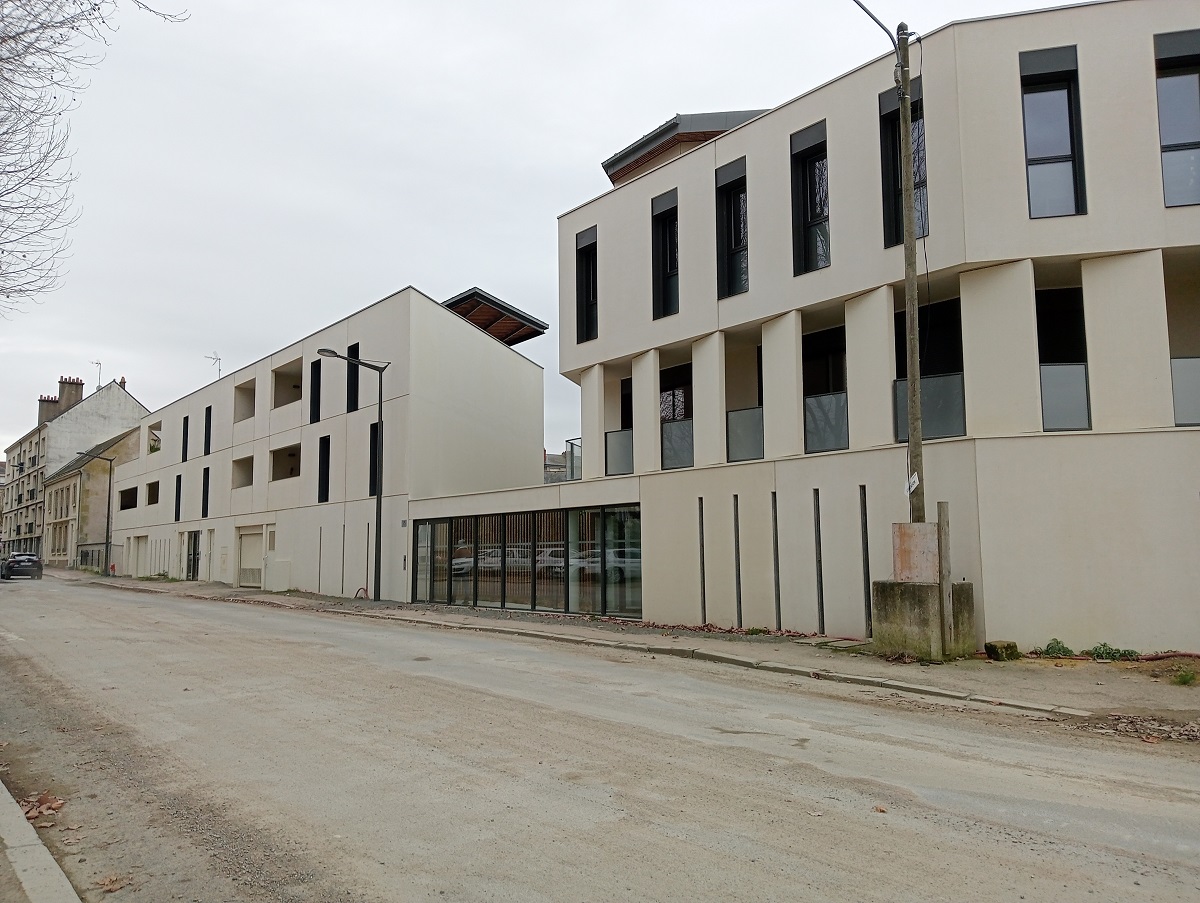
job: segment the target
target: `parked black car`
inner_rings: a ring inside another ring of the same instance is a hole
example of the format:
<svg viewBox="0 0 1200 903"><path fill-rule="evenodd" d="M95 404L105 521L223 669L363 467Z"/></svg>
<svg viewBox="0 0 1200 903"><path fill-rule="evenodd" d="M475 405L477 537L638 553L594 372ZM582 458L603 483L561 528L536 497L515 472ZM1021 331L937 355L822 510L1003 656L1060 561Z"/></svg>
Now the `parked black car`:
<svg viewBox="0 0 1200 903"><path fill-rule="evenodd" d="M16 576L26 576L40 580L43 576L43 561L35 555L30 553L14 553L0 564L0 579L8 580Z"/></svg>

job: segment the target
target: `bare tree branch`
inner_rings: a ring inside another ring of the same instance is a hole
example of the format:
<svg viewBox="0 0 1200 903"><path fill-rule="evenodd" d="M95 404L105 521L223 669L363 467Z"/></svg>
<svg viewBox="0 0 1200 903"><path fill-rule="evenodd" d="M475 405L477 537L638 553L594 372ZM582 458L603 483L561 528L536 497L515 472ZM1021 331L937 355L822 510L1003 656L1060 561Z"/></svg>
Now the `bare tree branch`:
<svg viewBox="0 0 1200 903"><path fill-rule="evenodd" d="M69 242L68 232L77 218L73 212L70 132L66 120L82 87L78 73L98 62L88 49L105 42L121 0L0 0L0 318L59 286ZM127 0L129 5L170 22L185 21L189 14L162 12L142 0Z"/></svg>

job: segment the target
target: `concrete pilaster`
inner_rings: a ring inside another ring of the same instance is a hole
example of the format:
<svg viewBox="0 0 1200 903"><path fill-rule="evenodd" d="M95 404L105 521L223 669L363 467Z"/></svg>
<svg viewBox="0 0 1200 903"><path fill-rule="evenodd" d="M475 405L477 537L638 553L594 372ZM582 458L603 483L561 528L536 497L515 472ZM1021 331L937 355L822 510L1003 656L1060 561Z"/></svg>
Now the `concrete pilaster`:
<svg viewBox="0 0 1200 903"><path fill-rule="evenodd" d="M967 434L978 437L1040 432L1042 425L1034 275L1032 261L1022 260L962 274L960 278L965 401Z"/></svg>
<svg viewBox="0 0 1200 903"><path fill-rule="evenodd" d="M1174 416L1162 251L1156 250L1085 260L1081 262L1092 425L1095 430L1128 430L1174 426Z"/></svg>
<svg viewBox="0 0 1200 903"><path fill-rule="evenodd" d="M651 350L633 359L632 369L634 464L635 474L661 470L660 358L658 349Z"/></svg>
<svg viewBox="0 0 1200 903"><path fill-rule="evenodd" d="M799 311L791 311L762 325L763 413L764 443L765 458L769 459L804 453L804 412L801 315Z"/></svg>
<svg viewBox="0 0 1200 903"><path fill-rule="evenodd" d="M846 301L845 307L847 358L847 396L850 449L860 449L894 444L892 389L895 377L894 318L893 295L891 286L885 286Z"/></svg>
<svg viewBox="0 0 1200 903"><path fill-rule="evenodd" d="M695 341L692 346L693 416L694 464L700 466L726 462L725 352L725 338L723 332L718 331Z"/></svg>
<svg viewBox="0 0 1200 903"><path fill-rule="evenodd" d="M583 447L583 461L582 470L584 480L604 476L604 367L600 363L585 370L581 378L581 435Z"/></svg>

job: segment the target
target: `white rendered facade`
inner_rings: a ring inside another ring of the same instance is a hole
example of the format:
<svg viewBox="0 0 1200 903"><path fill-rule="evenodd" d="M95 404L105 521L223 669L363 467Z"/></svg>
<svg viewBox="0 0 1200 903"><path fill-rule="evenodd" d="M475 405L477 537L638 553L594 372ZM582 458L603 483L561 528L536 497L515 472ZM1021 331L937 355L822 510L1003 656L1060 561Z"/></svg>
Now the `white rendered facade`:
<svg viewBox="0 0 1200 903"><path fill-rule="evenodd" d="M1200 400L1200 193L1200 153L1169 134L1192 129L1192 107L1159 109L1163 77L1189 93L1200 59L1200 7L1190 0L1124 0L956 23L925 36L919 51L927 165L928 235L918 246L921 303L938 309L922 345L924 383L949 387L961 425L925 446L926 500L950 502L953 577L974 582L980 637L1012 638L1025 648L1057 636L1080 647L1104 640L1144 649L1200 649L1200 433L1194 413ZM907 520L905 450L896 433L896 311L903 308L903 247L886 241L884 136L895 61L889 54L617 186L560 218L560 367L582 389L583 484L595 498L641 503L643 617L660 622L774 626L858 637L867 634L869 584L891 573L890 524ZM806 270L792 242L811 218L793 208L794 174L810 153L825 154L829 264ZM1076 207L1065 214L1043 190L1053 159L1039 150L1038 103L1062 87ZM730 184L746 194L747 284L721 284L722 232L721 205ZM678 312L655 318L655 217L664 206L677 217ZM828 411L843 417L844 446L806 454ZM839 374L809 367L822 341ZM690 435L691 467L680 464L672 437ZM522 505L516 495L488 502L508 511ZM1190 183L1179 179L1180 162L1193 167Z"/></svg>
<svg viewBox="0 0 1200 903"><path fill-rule="evenodd" d="M408 503L413 498L540 482L542 446L542 369L410 286L142 418L141 456L117 469L114 499L114 559L120 573L141 576L158 574L279 590L292 588L346 596L373 586L375 499L371 492L371 431L377 417L378 383L375 372L316 354L321 347L366 360L390 362L383 375L384 464L382 597L397 600L407 599ZM356 411L348 382L358 381Z"/></svg>

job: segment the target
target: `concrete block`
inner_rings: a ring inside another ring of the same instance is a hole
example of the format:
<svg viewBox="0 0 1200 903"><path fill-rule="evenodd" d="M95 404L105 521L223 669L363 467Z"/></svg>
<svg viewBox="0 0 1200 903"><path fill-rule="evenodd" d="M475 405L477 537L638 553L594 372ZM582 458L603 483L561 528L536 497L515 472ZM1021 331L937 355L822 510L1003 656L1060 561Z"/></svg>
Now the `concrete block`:
<svg viewBox="0 0 1200 903"><path fill-rule="evenodd" d="M975 698L966 692L947 690L942 688L891 680L885 680L880 684L883 688L896 690L902 692L933 696L964 701Z"/></svg>
<svg viewBox="0 0 1200 903"><path fill-rule="evenodd" d="M985 641L984 648L988 658L995 661L1011 661L1019 659L1021 655L1015 642L1005 640Z"/></svg>
<svg viewBox="0 0 1200 903"><path fill-rule="evenodd" d="M977 651L976 636L976 623L973 584L965 581L951 584L952 623L952 634L949 638L944 653L947 658L970 657Z"/></svg>
<svg viewBox="0 0 1200 903"><path fill-rule="evenodd" d="M903 583L939 583L938 529L936 523L897 523L892 525L893 553L893 580Z"/></svg>
<svg viewBox="0 0 1200 903"><path fill-rule="evenodd" d="M884 656L904 654L920 660L933 660L941 657L941 643L940 590L935 578L933 583L920 583L893 581L873 581L872 586L872 644L875 652Z"/></svg>
<svg viewBox="0 0 1200 903"><path fill-rule="evenodd" d="M830 648L845 649L869 645L869 641L849 639L839 639L824 643L823 645Z"/></svg>
<svg viewBox="0 0 1200 903"><path fill-rule="evenodd" d="M693 657L697 659L735 665L743 667L753 668L758 665L758 660L743 657L721 652L698 649L694 651Z"/></svg>

